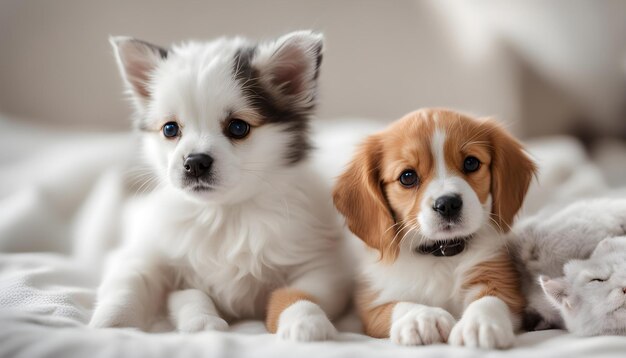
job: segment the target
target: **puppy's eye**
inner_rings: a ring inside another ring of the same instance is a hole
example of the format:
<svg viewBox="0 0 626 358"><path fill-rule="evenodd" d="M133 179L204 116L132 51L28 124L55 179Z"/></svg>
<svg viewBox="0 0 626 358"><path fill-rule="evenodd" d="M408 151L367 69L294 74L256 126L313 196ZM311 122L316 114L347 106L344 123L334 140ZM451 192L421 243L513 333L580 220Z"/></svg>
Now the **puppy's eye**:
<svg viewBox="0 0 626 358"><path fill-rule="evenodd" d="M178 123L174 122L167 122L162 128L163 135L167 138L173 138L179 135L179 131L180 132Z"/></svg>
<svg viewBox="0 0 626 358"><path fill-rule="evenodd" d="M591 282L605 282L606 280L607 279L598 278L594 278L589 281Z"/></svg>
<svg viewBox="0 0 626 358"><path fill-rule="evenodd" d="M465 158L463 165L463 171L466 173L471 173L477 171L480 167L480 162L477 158L472 156L469 156Z"/></svg>
<svg viewBox="0 0 626 358"><path fill-rule="evenodd" d="M417 173L413 170L406 170L401 173L401 174L399 178L400 183L405 187L409 188L415 186L418 182L418 178Z"/></svg>
<svg viewBox="0 0 626 358"><path fill-rule="evenodd" d="M250 125L246 122L242 120L238 119L234 119L229 122L227 129L227 135L235 139L241 139L245 137L249 134L250 129Z"/></svg>

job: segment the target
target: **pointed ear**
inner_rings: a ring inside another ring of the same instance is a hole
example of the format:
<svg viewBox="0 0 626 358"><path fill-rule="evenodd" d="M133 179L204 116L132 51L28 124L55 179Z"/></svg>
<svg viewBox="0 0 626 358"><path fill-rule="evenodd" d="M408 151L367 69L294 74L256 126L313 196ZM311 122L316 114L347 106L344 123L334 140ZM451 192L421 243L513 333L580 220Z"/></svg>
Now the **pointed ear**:
<svg viewBox="0 0 626 358"><path fill-rule="evenodd" d="M334 188L333 197L335 206L345 217L347 224L351 231L369 246L379 251L382 260L393 260L397 255L397 245L391 244L396 233L393 216L383 192L382 183L380 178L381 164L381 159L383 151L382 144L377 136L372 136L365 141L346 170L339 178Z"/></svg>
<svg viewBox="0 0 626 358"><path fill-rule="evenodd" d="M313 110L317 93L317 80L322 59L323 45L323 35L309 31L298 31L287 34L272 42L260 44L252 64L258 71L261 81L270 92L275 100L283 106L296 107L303 110Z"/></svg>
<svg viewBox="0 0 626 358"><path fill-rule="evenodd" d="M515 216L521 207L531 181L537 170L535 163L529 158L520 142L518 141L496 122L492 120L486 120L484 125L490 128L489 135L493 150L493 155L491 165L491 176L492 214L502 232L509 232Z"/></svg>
<svg viewBox="0 0 626 358"><path fill-rule="evenodd" d="M132 95L138 105L143 106L149 99L151 95L149 85L152 74L158 65L167 58L168 51L160 47L143 41L128 37L110 37L110 42L114 49L118 65L123 79L129 91Z"/></svg>
<svg viewBox="0 0 626 358"><path fill-rule="evenodd" d="M626 251L626 236L619 237L612 237L606 238L600 241L592 253L590 257L595 258L601 257L617 252L622 252Z"/></svg>
<svg viewBox="0 0 626 358"><path fill-rule="evenodd" d="M552 279L546 276L539 276L539 282L545 294L548 299L555 307L559 308L564 307L570 309L572 308L570 302L568 295L569 283L562 278Z"/></svg>

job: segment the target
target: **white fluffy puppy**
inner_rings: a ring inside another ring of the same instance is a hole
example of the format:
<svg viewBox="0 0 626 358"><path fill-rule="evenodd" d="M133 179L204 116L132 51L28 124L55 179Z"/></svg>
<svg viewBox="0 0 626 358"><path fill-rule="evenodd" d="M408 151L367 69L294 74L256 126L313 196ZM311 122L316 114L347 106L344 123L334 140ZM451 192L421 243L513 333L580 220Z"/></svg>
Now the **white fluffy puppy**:
<svg viewBox="0 0 626 358"><path fill-rule="evenodd" d="M308 120L315 106L318 74L322 56L323 38L319 34L304 31L291 33L271 42L255 44L241 38L223 38L207 43L190 42L167 50L136 39L116 37L111 39L122 75L135 106L137 127L141 134L144 154L161 183L131 224L130 235L107 265L90 325L94 327L134 327L146 330L165 308L179 331L226 330L230 321L244 318L265 319L268 329L287 339L304 341L329 339L336 331L330 320L342 312L351 291L349 273L342 266L340 230L329 192L315 173L308 169L307 158L311 148L308 133Z"/></svg>

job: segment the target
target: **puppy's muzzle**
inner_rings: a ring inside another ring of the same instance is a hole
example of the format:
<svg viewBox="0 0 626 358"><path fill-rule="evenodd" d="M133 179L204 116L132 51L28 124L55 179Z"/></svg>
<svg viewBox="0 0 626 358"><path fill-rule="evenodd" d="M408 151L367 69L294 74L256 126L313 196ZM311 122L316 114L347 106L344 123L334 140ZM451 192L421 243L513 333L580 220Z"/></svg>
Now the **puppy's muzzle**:
<svg viewBox="0 0 626 358"><path fill-rule="evenodd" d="M190 177L199 178L204 176L209 173L213 163L213 158L207 154L199 153L194 153L187 156L184 161L183 165L185 174Z"/></svg>
<svg viewBox="0 0 626 358"><path fill-rule="evenodd" d="M434 204L432 208L444 219L453 221L458 219L463 205L463 202L461 198L457 193L452 195L445 195L440 197L436 199Z"/></svg>

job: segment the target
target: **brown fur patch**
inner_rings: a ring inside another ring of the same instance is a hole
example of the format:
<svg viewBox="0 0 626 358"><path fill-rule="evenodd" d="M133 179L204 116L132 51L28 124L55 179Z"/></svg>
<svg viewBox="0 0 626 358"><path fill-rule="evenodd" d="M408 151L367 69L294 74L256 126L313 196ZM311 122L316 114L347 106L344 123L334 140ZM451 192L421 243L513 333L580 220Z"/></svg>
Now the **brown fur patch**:
<svg viewBox="0 0 626 358"><path fill-rule="evenodd" d="M408 230L420 228L416 221L423 200L435 200L422 197L425 189L434 176L435 159L431 147L431 139L437 128L446 134L444 149L446 168L468 182L481 202L485 203L491 193L493 223L501 232L507 232L515 215L521 206L536 167L524 152L521 144L496 123L490 120L479 120L451 111L440 109L424 109L409 114L392 124L385 130L369 137L360 148L345 172L339 177L334 190L334 201L337 209L345 216L349 229L370 247L379 250L382 261L393 262L397 256L400 242ZM399 177L406 169L415 170L419 178L419 184L408 189L400 184ZM469 156L475 156L481 163L480 169L471 173L464 173L463 162Z"/></svg>
<svg viewBox="0 0 626 358"><path fill-rule="evenodd" d="M356 307L363 324L364 333L369 336L377 338L389 338L393 309L397 302L391 302L373 307L371 305L377 294L368 291L364 289L360 289L355 296Z"/></svg>
<svg viewBox="0 0 626 358"><path fill-rule="evenodd" d="M356 155L344 173L339 177L333 193L335 205L344 216L351 231L369 246L380 251L381 261L392 262L397 256L400 242L405 228L416 223L403 221L409 212L419 206L421 192L418 186L414 188L403 188L397 180L404 169L414 169L420 177L428 178L433 166L429 155L430 135L434 129L433 123L423 116L421 112L415 112L394 123L384 131L369 137L358 150ZM392 210L387 199L403 203L394 205L394 210Z"/></svg>
<svg viewBox="0 0 626 358"><path fill-rule="evenodd" d="M291 305L299 301L304 300L316 303L316 300L310 295L302 291L287 287L278 289L272 292L269 300L266 317L266 326L269 332L276 333L278 326L278 321L282 312Z"/></svg>
<svg viewBox="0 0 626 358"><path fill-rule="evenodd" d="M481 290L471 300L476 300L485 296L494 296L503 300L514 314L521 314L525 306L525 299L521 291L520 285L519 274L509 256L506 252L496 258L476 265L468 274L463 285L464 289L471 290L477 288Z"/></svg>
<svg viewBox="0 0 626 358"><path fill-rule="evenodd" d="M492 172L492 186L491 190L493 202L492 213L500 231L505 232L509 231L515 216L521 207L531 181L537 170L535 163L526 155L521 144L500 126L490 120L489 124L493 129L490 134L491 141L493 146L493 156L491 168Z"/></svg>
<svg viewBox="0 0 626 358"><path fill-rule="evenodd" d="M491 191L491 168L493 144L489 138L489 134L491 126L485 121L482 122L459 114L456 119L446 116L440 120L442 126L445 131L446 140L444 144L444 153L447 170L465 180L473 189L481 203L485 203ZM482 163L477 171L470 173L465 173L463 169L465 158L471 156L476 158Z"/></svg>
<svg viewBox="0 0 626 358"><path fill-rule="evenodd" d="M345 216L347 224L351 231L369 246L380 251L381 258L395 258L397 254L397 248L389 245L395 233L393 229L394 221L383 192L380 176L382 149L382 144L377 136L372 136L360 147L355 157L347 169L339 178L333 193L334 203L338 210Z"/></svg>

